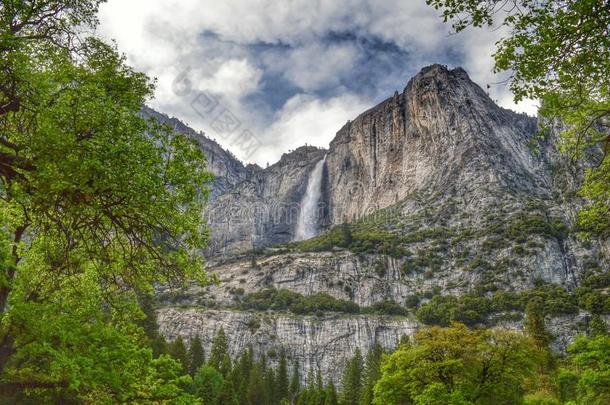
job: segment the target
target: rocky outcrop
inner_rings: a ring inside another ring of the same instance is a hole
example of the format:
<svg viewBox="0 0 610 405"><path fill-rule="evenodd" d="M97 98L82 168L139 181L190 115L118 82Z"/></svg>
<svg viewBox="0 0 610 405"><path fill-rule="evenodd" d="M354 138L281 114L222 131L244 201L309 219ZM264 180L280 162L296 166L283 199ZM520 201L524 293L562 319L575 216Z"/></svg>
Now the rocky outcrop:
<svg viewBox="0 0 610 405"><path fill-rule="evenodd" d="M462 196L483 187L487 196L492 191L524 192L529 195L543 195L548 193L549 180L546 173L544 160L534 155L527 144L536 131L536 120L498 107L468 76L462 68L451 70L439 65L433 65L423 69L408 84L402 93L398 93L346 124L331 143L327 160L331 191L329 203L332 223L337 224L347 219L358 218L399 202L416 193L436 194L439 200L445 195Z"/></svg>
<svg viewBox="0 0 610 405"><path fill-rule="evenodd" d="M148 108L143 108L143 116L155 118L160 123L169 125L176 131L187 135L196 141L205 155L208 168L216 176L211 188L206 215L211 231L211 238L207 252L208 256L224 256L289 241L293 239L300 208L300 202L306 187L308 176L317 162L322 159L326 151L315 147L302 147L283 155L279 162L264 169L256 165L244 165L233 155L203 133L195 131L179 120ZM323 210L322 218L328 218L327 212Z"/></svg>
<svg viewBox="0 0 610 405"><path fill-rule="evenodd" d="M415 322L404 319L394 319L386 317L355 316L304 317L276 314L197 309L166 308L161 310L158 315L162 334L172 340L178 336L188 341L198 334L209 353L214 336L221 327L227 332L230 353L236 358L250 345L256 354L265 353L273 364L281 350L285 350L290 363L298 362L301 376L306 377L311 371L315 374L319 369L327 379L334 379L337 383L347 361L358 347L365 354L377 343L386 349L394 349L403 336L412 334L417 327Z"/></svg>
<svg viewBox="0 0 610 405"><path fill-rule="evenodd" d="M198 140L207 156L211 170L217 177L210 200L208 217L212 232L209 256L224 256L293 240L301 201L309 175L318 161L327 153L323 196L320 202L320 228L363 217L414 196L433 195L437 203L452 197L460 197L466 205L460 208L480 212L489 209L490 197L503 198L507 195L546 197L551 195L552 184L547 156L534 154L530 142L536 130L536 120L498 107L460 68L451 70L439 65L433 65L424 69L410 81L404 90L362 114L339 130L328 151L306 146L284 155L280 161L265 169L253 165L246 167L212 141L176 120L148 111L174 127ZM414 204L405 208L407 214L417 211L420 207Z"/></svg>
<svg viewBox="0 0 610 405"><path fill-rule="evenodd" d="M187 341L198 335L209 353L215 335L221 327L226 331L231 355L238 356L250 345L257 355L268 355L272 364L283 349L291 362L299 364L302 378L319 369L326 380L334 379L337 384L342 370L357 348L366 354L376 343L389 350L394 349L403 336L411 336L421 325L411 316L384 316L366 313L359 315L326 313L309 316L300 316L284 311L248 311L239 309L239 302L249 294L270 288L291 290L306 296L324 292L339 299L354 301L363 309L376 303L391 300L404 305L408 296L416 294L423 298L427 293L459 295L477 285L478 275L469 272L453 271L440 272L432 277L421 274L403 273L404 261L382 255L356 254L346 251L335 252L293 253L278 252L268 257L259 257L254 264L251 260L239 260L209 268L220 277L220 283L203 287L195 285L179 291L161 290L159 296L160 308L158 318L161 333L170 341L180 336ZM554 335L553 347L558 351L564 351L586 324L588 313L547 318L547 325ZM538 268L532 260L532 274L523 279L512 279L511 274L503 274L512 291L531 289L534 279L540 278L550 282L565 282L557 272L549 272L547 268ZM498 321L495 327L516 330L522 329L522 320Z"/></svg>
<svg viewBox="0 0 610 405"><path fill-rule="evenodd" d="M540 258L533 256L514 266L516 271L507 268L497 272L491 269L482 272L461 270L456 263L444 265L434 272L406 271L407 258L398 258L377 254L357 254L347 251L330 252L284 253L258 258L254 267L250 258L210 267L209 271L217 275L221 282L203 287L193 285L179 292L179 299L175 299L175 291L161 290L159 298L161 303L168 306L178 305L193 307L233 308L243 296L267 289L287 289L305 296L321 293L326 293L338 299L349 300L365 308L384 301L393 301L403 306L409 296L416 295L423 297L433 291L437 294L458 296L471 291L487 276L493 275L496 285L511 291L523 291L533 288L536 282L543 281L550 284L571 285L570 276L561 271L562 266L561 257L554 257L543 251ZM548 251L553 251L553 246L547 246ZM424 265L425 270L429 270L431 266Z"/></svg>

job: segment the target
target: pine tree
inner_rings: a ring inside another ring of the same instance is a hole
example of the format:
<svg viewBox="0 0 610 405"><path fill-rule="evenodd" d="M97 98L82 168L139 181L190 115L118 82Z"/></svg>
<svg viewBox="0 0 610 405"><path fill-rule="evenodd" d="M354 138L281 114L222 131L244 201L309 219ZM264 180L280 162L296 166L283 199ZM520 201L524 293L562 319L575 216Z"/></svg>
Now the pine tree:
<svg viewBox="0 0 610 405"><path fill-rule="evenodd" d="M542 370L540 371L546 372L554 367L554 360L553 355L550 349L550 344L552 340L552 335L549 331L546 326L542 302L538 299L533 299L528 302L525 311L524 329L527 335L532 338L536 346L542 354L543 358Z"/></svg>
<svg viewBox="0 0 610 405"><path fill-rule="evenodd" d="M368 353L366 357L363 379L363 387L360 402L361 405L372 405L374 394L374 387L381 375L381 359L383 354L383 350L379 344L376 344Z"/></svg>
<svg viewBox="0 0 610 405"><path fill-rule="evenodd" d="M181 364L184 371L188 370L187 351L183 340L181 336L179 336L169 345L169 354Z"/></svg>
<svg viewBox="0 0 610 405"><path fill-rule="evenodd" d="M195 335L195 336L191 341L188 352L189 372L192 377L197 371L205 362L205 353L200 340L199 335Z"/></svg>
<svg viewBox="0 0 610 405"><path fill-rule="evenodd" d="M221 393L224 384L224 380L221 374L213 368L209 366L204 366L199 368L192 380L191 391L206 404L215 404Z"/></svg>
<svg viewBox="0 0 610 405"><path fill-rule="evenodd" d="M341 227L342 235L342 240L343 238L342 245L345 247L349 247L351 246L353 242L353 238L350 226L348 223L344 222Z"/></svg>
<svg viewBox="0 0 610 405"><path fill-rule="evenodd" d="M221 373L225 378L230 375L230 374L232 370L232 362L229 354L225 353L221 362L219 370Z"/></svg>
<svg viewBox="0 0 610 405"><path fill-rule="evenodd" d="M211 350L210 357L208 364L212 367L221 372L221 367L226 354L228 354L228 344L225 332L223 328L224 327L220 327L213 341Z"/></svg>
<svg viewBox="0 0 610 405"><path fill-rule="evenodd" d="M319 405L320 399L318 395L317 388L316 378L313 372L313 369L310 369L307 376L306 381L307 385L302 389L298 396L296 403L299 405Z"/></svg>
<svg viewBox="0 0 610 405"><path fill-rule="evenodd" d="M300 391L294 402L297 405L310 405L310 392L309 388L304 388L304 389Z"/></svg>
<svg viewBox="0 0 610 405"><path fill-rule="evenodd" d="M333 381L331 379L325 391L324 405L338 405L338 400L337 395L336 388Z"/></svg>
<svg viewBox="0 0 610 405"><path fill-rule="evenodd" d="M295 402L298 397L301 390L301 386L299 369L299 365L298 361L295 361L293 368L289 390L289 394L292 402Z"/></svg>
<svg viewBox="0 0 610 405"><path fill-rule="evenodd" d="M234 386L233 381L229 379L225 380L221 391L218 397L216 404L219 405L239 405L239 401L236 394Z"/></svg>
<svg viewBox="0 0 610 405"><path fill-rule="evenodd" d="M323 405L325 401L325 394L326 394L321 373L320 369L318 368L316 373L315 384L312 388L314 394L311 403L314 405Z"/></svg>
<svg viewBox="0 0 610 405"><path fill-rule="evenodd" d="M267 358L264 354L260 356L259 364L262 372L266 372L267 368Z"/></svg>
<svg viewBox="0 0 610 405"><path fill-rule="evenodd" d="M159 326L157 322L157 317L154 308L154 298L148 294L143 294L138 297L140 307L145 317L138 323L143 329L148 339L149 344L153 351L153 356L156 357L168 353L168 345L166 340L159 332Z"/></svg>
<svg viewBox="0 0 610 405"><path fill-rule="evenodd" d="M267 367L264 372L264 384L263 391L264 403L269 404L277 404L276 379L275 372L272 367Z"/></svg>
<svg viewBox="0 0 610 405"><path fill-rule="evenodd" d="M353 357L347 364L343 378L342 385L341 401L339 402L343 405L357 405L359 404L362 387L362 374L363 360L359 347Z"/></svg>
<svg viewBox="0 0 610 405"><path fill-rule="evenodd" d="M588 335L593 337L598 336L604 336L608 335L608 325L598 314L594 314L591 319L588 325Z"/></svg>
<svg viewBox="0 0 610 405"><path fill-rule="evenodd" d="M246 396L249 405L258 405L264 403L263 378L261 369L260 364L256 363L251 368L248 382L248 386Z"/></svg>
<svg viewBox="0 0 610 405"><path fill-rule="evenodd" d="M276 380L276 390L278 401L282 401L284 399L288 399L289 393L289 383L288 376L286 355L284 350L281 350Z"/></svg>
<svg viewBox="0 0 610 405"><path fill-rule="evenodd" d="M237 395L238 401L243 405L248 404L247 397L248 386L249 384L250 373L253 366L253 351L250 345L247 350L242 354L231 374L234 386L234 389Z"/></svg>
<svg viewBox="0 0 610 405"><path fill-rule="evenodd" d="M526 333L531 337L540 349L547 349L552 339L552 336L548 330L545 323L543 307L541 301L538 299L531 299L526 306L525 315L524 328Z"/></svg>

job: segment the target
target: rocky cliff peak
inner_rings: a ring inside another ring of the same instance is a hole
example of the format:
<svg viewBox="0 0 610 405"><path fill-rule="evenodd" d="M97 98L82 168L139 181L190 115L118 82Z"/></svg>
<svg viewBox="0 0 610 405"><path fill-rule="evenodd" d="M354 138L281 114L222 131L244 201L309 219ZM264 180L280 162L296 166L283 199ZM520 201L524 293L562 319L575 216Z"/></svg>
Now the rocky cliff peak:
<svg viewBox="0 0 610 405"><path fill-rule="evenodd" d="M439 82L449 83L450 81L455 79L467 81L472 83L467 73L463 68L459 67L452 69L449 68L445 65L437 64L433 64L422 68L413 78L411 78L408 83L406 89L413 85L415 85L419 82L432 78Z"/></svg>
<svg viewBox="0 0 610 405"><path fill-rule="evenodd" d="M542 193L548 179L544 178L541 161L528 146L528 142L536 132L536 120L498 107L479 86L473 83L462 68L450 69L440 65L432 65L423 69L410 80L402 93L396 94L363 113L340 130L330 146L328 162L331 196L331 223L339 223L345 219L356 218L397 203L417 193L444 195L449 193L464 194L472 190L473 186L486 184L491 189Z"/></svg>
<svg viewBox="0 0 610 405"><path fill-rule="evenodd" d="M484 186L487 194L502 193L549 194L546 164L527 146L536 130L536 120L498 107L479 86L474 84L462 68L452 69L436 64L424 68L408 82L404 89L356 117L339 130L327 150L309 146L303 146L283 155L279 161L266 168L250 165L246 167L212 141L178 123L174 123L179 131L191 133L199 139L217 179L210 203L210 222L213 231L212 254L236 252L293 240L300 202L315 164L327 154L320 204L323 208L320 229L369 215L380 209L404 202L418 195L436 195L437 199L460 195L464 198L479 193Z"/></svg>
<svg viewBox="0 0 610 405"><path fill-rule="evenodd" d="M565 185L579 182L561 170L558 177L554 140L540 141L536 136L537 120L499 107L460 69L434 65L425 67L403 89L341 127L328 151L306 146L286 154L277 163L265 169L251 170L244 180L211 200L212 255L225 254L229 259L209 269L222 277L220 286L192 287L175 300L168 294L160 314L161 331L167 338L200 336L209 350L215 331L222 327L227 332L231 353L237 354L250 344L258 354L287 352L290 360L299 364L302 376L320 369L325 376L336 376L357 347L365 353L377 343L391 350L404 334L411 335L421 324L412 317L415 310L421 322L439 322L421 315L415 306L467 298L452 310L433 307L433 311L449 311L446 316L475 325L487 323L519 328L522 309L513 304L545 282L555 286L542 289L565 296L592 271L609 267L607 245L579 241L571 231L579 202ZM284 244L294 239L296 222L308 180L322 156L326 155L320 200L322 234L307 241ZM585 317L575 306L559 310L549 324L561 347L573 337ZM282 304L289 297L305 301L319 299L322 292L323 301L342 300L333 307L306 312ZM511 297L508 309L492 309L492 304L471 304L493 299L498 291ZM283 246L257 251L251 249L279 244ZM248 257L235 256L234 252L250 251ZM357 315L353 304L365 309Z"/></svg>
<svg viewBox="0 0 610 405"><path fill-rule="evenodd" d="M278 162L270 167L277 166L281 166L293 163L294 162L299 162L304 165L308 165L314 160L320 160L328 150L314 146L301 146L294 150L283 154Z"/></svg>

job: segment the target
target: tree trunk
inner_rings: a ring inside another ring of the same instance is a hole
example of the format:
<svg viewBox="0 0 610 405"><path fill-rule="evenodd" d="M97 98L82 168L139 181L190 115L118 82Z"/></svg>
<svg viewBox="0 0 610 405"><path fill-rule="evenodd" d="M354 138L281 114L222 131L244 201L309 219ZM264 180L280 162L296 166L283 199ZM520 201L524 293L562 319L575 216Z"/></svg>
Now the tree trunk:
<svg viewBox="0 0 610 405"><path fill-rule="evenodd" d="M15 229L15 234L13 240L12 255L13 261L13 265L2 270L5 272L5 284L0 289L0 319L3 318L7 310L8 297L11 291L11 285L14 278L17 266L20 260L18 252L18 246L22 238L25 231L29 225L27 222ZM0 330L0 376L2 376L5 368L10 358L14 352L14 337L6 330Z"/></svg>

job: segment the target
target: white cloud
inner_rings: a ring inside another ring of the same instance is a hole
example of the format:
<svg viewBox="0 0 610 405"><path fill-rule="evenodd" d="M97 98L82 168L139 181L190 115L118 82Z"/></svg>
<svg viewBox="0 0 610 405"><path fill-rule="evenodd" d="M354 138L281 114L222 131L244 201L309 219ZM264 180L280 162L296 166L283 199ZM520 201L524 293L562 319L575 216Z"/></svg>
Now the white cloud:
<svg viewBox="0 0 610 405"><path fill-rule="evenodd" d="M363 100L353 95L345 95L322 101L311 96L297 95L289 100L281 111L279 111L273 124L262 134L262 138L265 142L266 147L261 149L258 158L261 162L275 162L277 156L289 149L295 149L306 144L322 147L328 147L329 142L333 139L336 133L347 121L351 120L370 106Z"/></svg>
<svg viewBox="0 0 610 405"><path fill-rule="evenodd" d="M233 99L238 99L246 96L256 91L262 72L251 65L247 59L236 60L232 59L222 63L217 70L213 73L212 77L206 77L205 73L197 79L199 90L209 91L221 94Z"/></svg>
<svg viewBox="0 0 610 405"><path fill-rule="evenodd" d="M352 69L357 62L358 52L352 44L324 44L314 43L296 48L288 52L288 58L281 60L275 60L276 68L280 68L286 78L306 92L321 90L338 84L345 73Z"/></svg>
<svg viewBox="0 0 610 405"><path fill-rule="evenodd" d="M214 136L208 119L197 114L191 106L193 96L177 95L172 84L182 72L188 70L194 89L212 94L264 143L261 154L249 159L258 163L273 162L284 152L305 143L326 146L340 127L382 97L391 95L390 89L402 90L408 77L400 72L414 73L425 65L436 62L452 64L453 59L458 58L471 77L484 88L490 83L489 94L502 106L534 114L537 106L531 100L515 106L506 85L496 84L506 77L492 74L493 61L491 57L499 32L473 30L450 36L450 28L424 0L295 0L288 2L269 0L110 0L100 7L100 36L116 39L119 49L127 55L129 63L158 80L155 100L151 103L154 108L179 117L194 127ZM397 46L409 58L392 67L396 59L383 60L384 55L363 54L362 48L356 45L358 37L376 40ZM279 95L287 102L282 106L265 104L261 86L281 85L268 82L282 78L301 93ZM366 96L348 88L356 73L363 86L373 86L380 90ZM375 66L365 58L378 58L388 69L388 75L365 71ZM354 43L347 40L329 41L323 39L332 34L340 37L345 34L354 36ZM264 100L253 103L251 98L257 95ZM241 158L239 150L233 150Z"/></svg>

